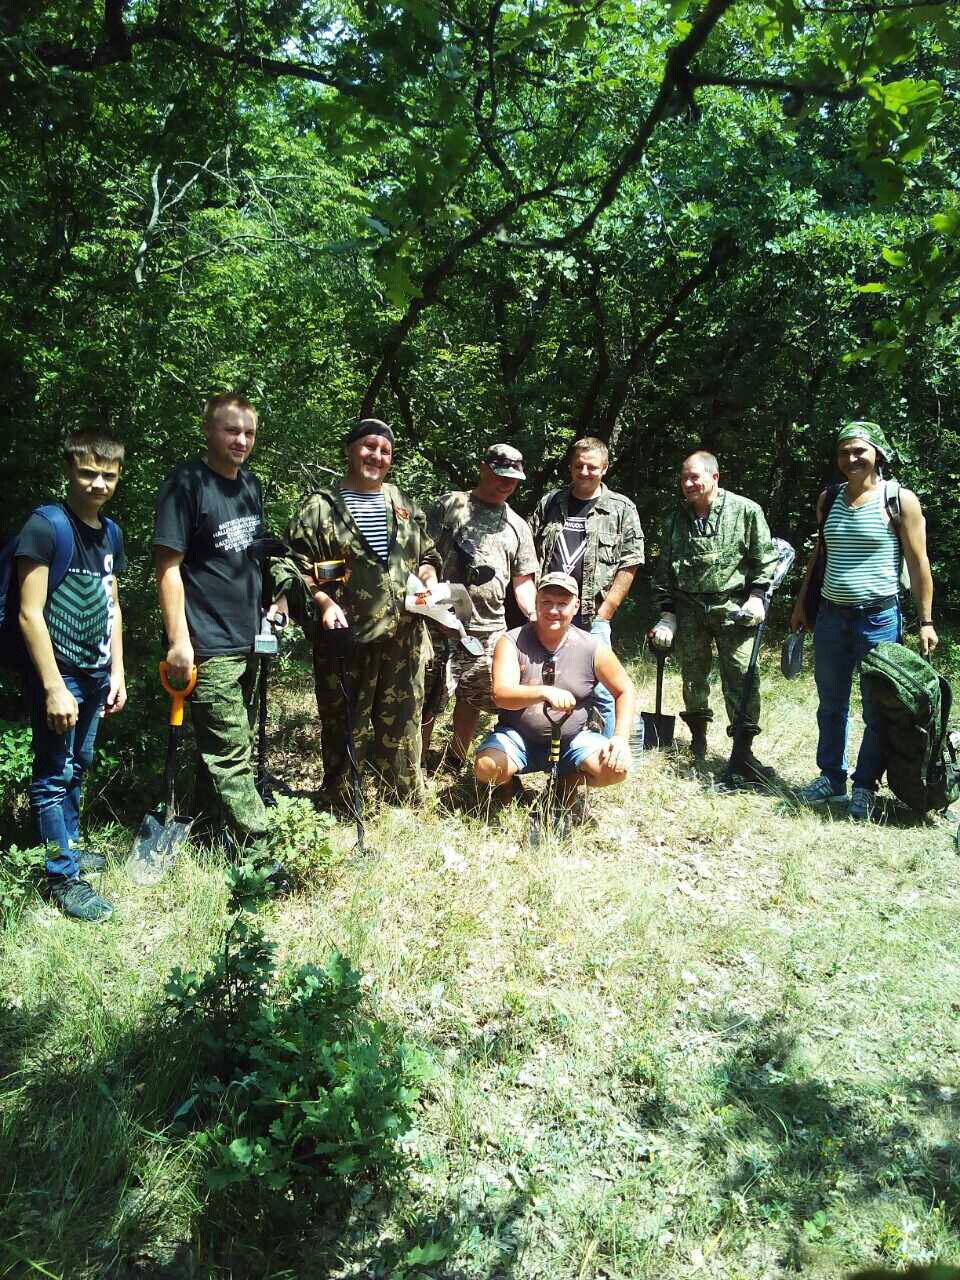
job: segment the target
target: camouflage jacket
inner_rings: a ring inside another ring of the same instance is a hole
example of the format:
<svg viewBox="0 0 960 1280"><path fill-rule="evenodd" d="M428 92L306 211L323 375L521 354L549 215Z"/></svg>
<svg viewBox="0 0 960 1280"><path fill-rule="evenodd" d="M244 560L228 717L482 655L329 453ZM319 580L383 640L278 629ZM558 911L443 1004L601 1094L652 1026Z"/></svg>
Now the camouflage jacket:
<svg viewBox="0 0 960 1280"><path fill-rule="evenodd" d="M701 532L692 509L685 503L666 518L654 581L655 600L661 611L675 612L678 599L713 604L738 596L738 603L753 591L762 592L769 586L777 559L766 520L759 505L744 497L719 488Z"/></svg>
<svg viewBox="0 0 960 1280"><path fill-rule="evenodd" d="M388 558L385 566L361 534L338 489L321 489L305 496L286 533L291 558L274 566L275 591L288 591L311 605L310 592L304 593L295 575L311 579L314 561L345 559L347 582L329 593L343 609L357 643L367 643L393 637L399 628L423 623L404 611L407 578L426 562L440 570L440 557L426 530L425 516L421 509L393 485L383 484L387 518Z"/></svg>
<svg viewBox="0 0 960 1280"><path fill-rule="evenodd" d="M617 572L622 569L635 568L644 562L644 537L636 506L630 499L602 485L598 499L586 518L586 539L582 565L581 611L584 621L592 621ZM569 511L570 488L563 488L547 494L538 504L529 522L539 557L541 575L547 572Z"/></svg>

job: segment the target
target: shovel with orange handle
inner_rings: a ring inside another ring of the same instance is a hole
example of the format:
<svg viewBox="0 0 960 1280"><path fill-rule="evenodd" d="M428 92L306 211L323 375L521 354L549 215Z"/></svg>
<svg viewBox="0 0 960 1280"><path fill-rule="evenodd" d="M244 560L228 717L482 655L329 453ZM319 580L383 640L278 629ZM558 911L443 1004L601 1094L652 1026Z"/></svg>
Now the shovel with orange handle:
<svg viewBox="0 0 960 1280"><path fill-rule="evenodd" d="M164 661L159 664L160 682L170 697L169 728L164 781L165 800L158 809L145 815L133 844L127 863L127 870L134 883L143 886L157 883L172 866L176 849L187 840L194 819L176 816L175 777L177 749L182 732L185 700L194 689L197 678L197 668L193 667L187 684L180 689L170 683L168 675L168 664Z"/></svg>

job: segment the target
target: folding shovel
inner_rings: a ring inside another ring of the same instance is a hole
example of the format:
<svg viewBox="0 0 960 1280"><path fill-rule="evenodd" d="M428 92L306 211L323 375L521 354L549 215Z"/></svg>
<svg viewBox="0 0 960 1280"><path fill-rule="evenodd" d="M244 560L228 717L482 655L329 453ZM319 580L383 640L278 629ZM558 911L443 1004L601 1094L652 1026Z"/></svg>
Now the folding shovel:
<svg viewBox="0 0 960 1280"><path fill-rule="evenodd" d="M133 844L127 863L127 871L134 883L141 886L152 885L162 878L173 864L175 852L188 838L193 822L192 818L176 816L175 777L177 749L182 730L185 700L194 689L197 678L197 668L192 668L188 684L181 689L171 685L168 678L168 664L164 661L159 664L160 682L170 697L168 742L164 780L165 802L155 811L145 815Z"/></svg>
<svg viewBox="0 0 960 1280"><path fill-rule="evenodd" d="M543 712L551 725L551 737L548 758L548 780L540 810L531 812L528 821L528 844L534 848L540 847L546 828L551 829L558 839L563 839L567 830L566 815L560 796L560 776L559 767L561 748L562 727L573 711L555 713L546 707Z"/></svg>
<svg viewBox="0 0 960 1280"><path fill-rule="evenodd" d="M656 708L654 712L641 712L644 729L643 749L669 748L674 742L676 716L662 714L662 708L664 669L668 651L657 647L656 652L657 673L656 684Z"/></svg>

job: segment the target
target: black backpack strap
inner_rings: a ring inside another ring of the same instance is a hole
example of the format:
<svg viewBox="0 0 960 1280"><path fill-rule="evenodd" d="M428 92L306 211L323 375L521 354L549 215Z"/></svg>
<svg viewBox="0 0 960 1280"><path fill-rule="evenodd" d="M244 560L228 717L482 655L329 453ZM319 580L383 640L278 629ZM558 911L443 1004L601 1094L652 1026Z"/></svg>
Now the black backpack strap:
<svg viewBox="0 0 960 1280"><path fill-rule="evenodd" d="M821 543L825 545L823 536L825 523L840 492L844 486L840 483L827 486L823 492L824 500L822 516L818 524L818 537Z"/></svg>

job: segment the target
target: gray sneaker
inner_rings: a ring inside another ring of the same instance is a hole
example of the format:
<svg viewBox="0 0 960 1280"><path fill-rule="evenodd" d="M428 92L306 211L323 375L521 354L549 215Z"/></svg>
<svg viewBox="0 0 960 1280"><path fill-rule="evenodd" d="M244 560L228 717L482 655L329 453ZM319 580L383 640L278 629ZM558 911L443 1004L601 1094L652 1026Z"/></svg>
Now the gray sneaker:
<svg viewBox="0 0 960 1280"><path fill-rule="evenodd" d="M864 787L854 785L848 810L848 819L852 821L863 822L870 820L875 804L875 796L873 792Z"/></svg>
<svg viewBox="0 0 960 1280"><path fill-rule="evenodd" d="M59 877L50 877L50 897L63 913L69 917L87 922L98 923L108 920L114 911L112 905L97 894L86 881L78 878L70 880Z"/></svg>
<svg viewBox="0 0 960 1280"><path fill-rule="evenodd" d="M821 774L818 778L809 784L797 790L796 797L801 803L813 806L826 804L833 800L846 798L846 788L836 790L833 782L825 775Z"/></svg>

